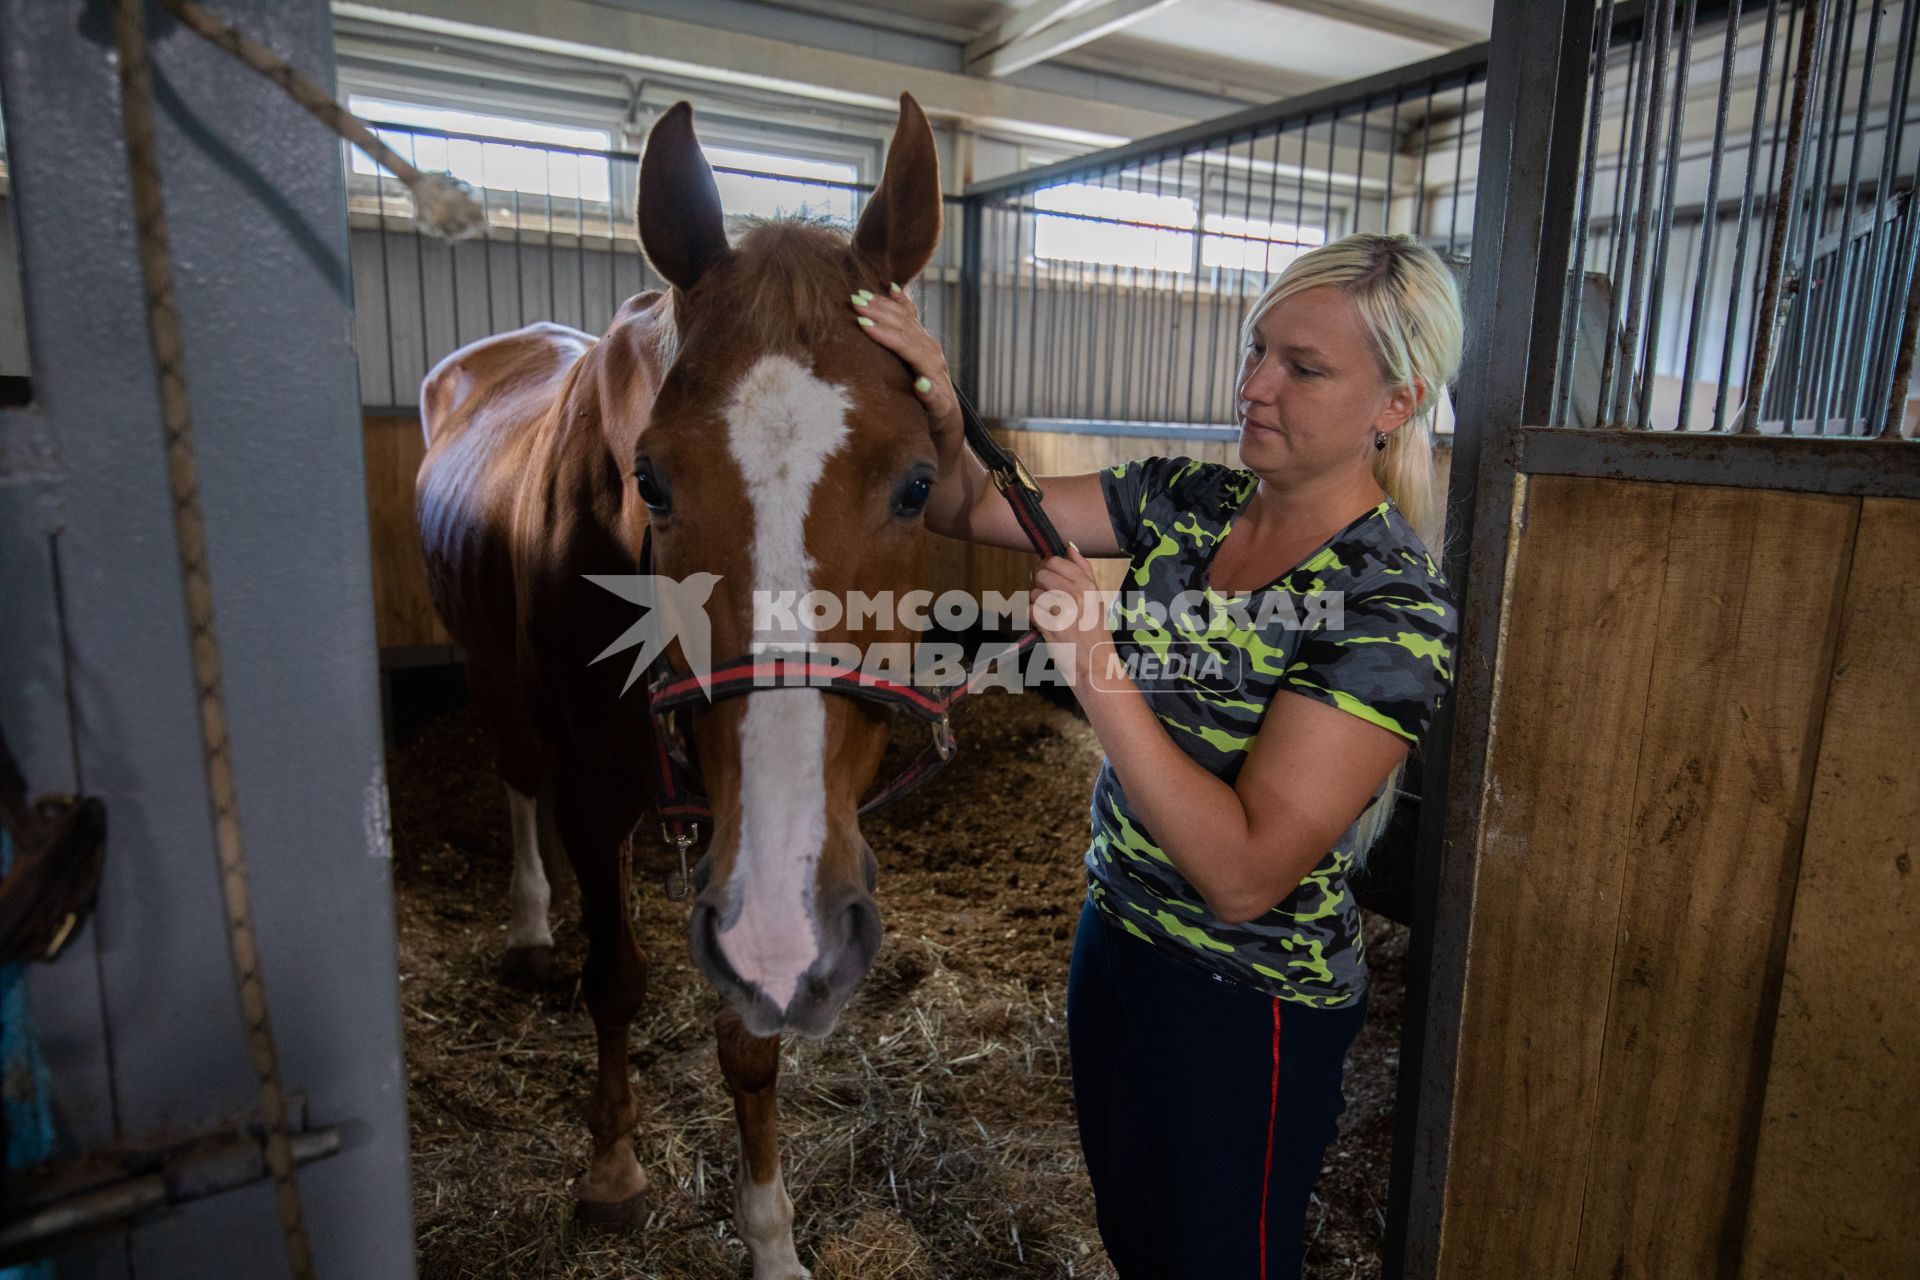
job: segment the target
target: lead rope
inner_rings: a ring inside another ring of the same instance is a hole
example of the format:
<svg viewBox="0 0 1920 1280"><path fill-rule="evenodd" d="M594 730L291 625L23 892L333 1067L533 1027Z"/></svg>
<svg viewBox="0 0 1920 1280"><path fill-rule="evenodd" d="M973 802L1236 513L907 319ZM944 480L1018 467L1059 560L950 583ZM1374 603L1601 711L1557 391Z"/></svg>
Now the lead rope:
<svg viewBox="0 0 1920 1280"><path fill-rule="evenodd" d="M122 111L148 319L162 409L179 566L188 623L202 747L233 969L265 1128L266 1163L273 1177L289 1267L294 1280L312 1280L315 1272L296 1179L288 1115L262 977L236 795L197 476L177 303L152 114L152 78L141 0L117 0L116 31Z"/></svg>

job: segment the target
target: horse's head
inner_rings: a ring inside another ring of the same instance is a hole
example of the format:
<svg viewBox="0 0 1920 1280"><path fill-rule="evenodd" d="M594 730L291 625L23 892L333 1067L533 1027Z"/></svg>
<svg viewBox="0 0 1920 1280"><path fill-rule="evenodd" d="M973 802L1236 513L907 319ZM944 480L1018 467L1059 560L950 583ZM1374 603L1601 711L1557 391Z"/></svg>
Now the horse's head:
<svg viewBox="0 0 1920 1280"><path fill-rule="evenodd" d="M648 257L672 286L670 323L652 320L668 358L649 417L633 448L629 493L645 503L656 572L680 580L701 572L719 576L707 605L714 662L777 646L905 639L900 632L855 631L798 606L807 593L902 593L912 587L924 502L936 461L927 421L904 366L856 328L848 295L910 281L930 259L941 233L941 195L932 134L918 105L905 96L883 176L852 236L812 222L754 224L729 246L716 185L693 135L690 108L678 104L653 127L641 166L640 232ZM693 716L692 737L714 818L709 848L697 874L690 942L696 963L756 1032L824 1035L873 959L882 937L872 893L878 866L860 831L856 810L885 746L885 722L871 704L813 689L780 687L716 703Z"/></svg>

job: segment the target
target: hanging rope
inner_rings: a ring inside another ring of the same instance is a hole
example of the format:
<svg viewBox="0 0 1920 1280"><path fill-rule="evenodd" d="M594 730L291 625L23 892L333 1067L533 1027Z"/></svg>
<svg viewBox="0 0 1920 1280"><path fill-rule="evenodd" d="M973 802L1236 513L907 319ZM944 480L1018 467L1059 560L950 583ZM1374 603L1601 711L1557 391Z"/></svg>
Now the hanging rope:
<svg viewBox="0 0 1920 1280"><path fill-rule="evenodd" d="M262 977L238 809L196 467L178 311L153 120L152 76L141 0L117 0L116 30L122 110L149 329L157 369L181 580L185 600L203 754L233 969L266 1135L266 1161L273 1178L290 1271L295 1280L311 1280L315 1274L296 1178L288 1115Z"/></svg>
<svg viewBox="0 0 1920 1280"><path fill-rule="evenodd" d="M272 82L339 136L362 149L404 184L413 197L416 217L423 229L450 240L467 238L484 230L485 212L466 183L445 173L423 173L380 139L374 130L339 104L333 97L269 47L243 33L192 0L162 0L166 10L181 23Z"/></svg>

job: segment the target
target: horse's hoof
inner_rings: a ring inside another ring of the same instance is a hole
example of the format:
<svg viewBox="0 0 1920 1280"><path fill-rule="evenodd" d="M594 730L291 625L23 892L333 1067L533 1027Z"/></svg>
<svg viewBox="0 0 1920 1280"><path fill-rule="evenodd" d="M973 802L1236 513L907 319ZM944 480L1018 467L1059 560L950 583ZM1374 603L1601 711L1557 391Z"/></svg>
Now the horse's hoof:
<svg viewBox="0 0 1920 1280"><path fill-rule="evenodd" d="M621 1201L607 1202L575 1199L575 1220L580 1226L591 1229L629 1232L638 1231L644 1226L648 1216L647 1195L643 1190Z"/></svg>
<svg viewBox="0 0 1920 1280"><path fill-rule="evenodd" d="M550 944L510 948L504 953L499 968L499 976L504 983L515 986L536 986L549 982L554 970L553 948Z"/></svg>

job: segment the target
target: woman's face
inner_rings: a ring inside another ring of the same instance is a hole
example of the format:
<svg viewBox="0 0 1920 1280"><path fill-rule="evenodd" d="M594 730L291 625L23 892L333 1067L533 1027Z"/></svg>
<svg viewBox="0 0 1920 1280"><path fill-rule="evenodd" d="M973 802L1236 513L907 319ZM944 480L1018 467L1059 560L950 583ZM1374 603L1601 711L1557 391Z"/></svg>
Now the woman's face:
<svg viewBox="0 0 1920 1280"><path fill-rule="evenodd" d="M1410 419L1416 400L1411 389L1387 386L1358 309L1345 293L1324 285L1295 294L1273 305L1257 320L1250 347L1244 352L1237 390L1241 432L1240 455L1247 468L1259 473L1279 472L1296 477L1366 463L1373 457L1375 432L1396 430Z"/></svg>

